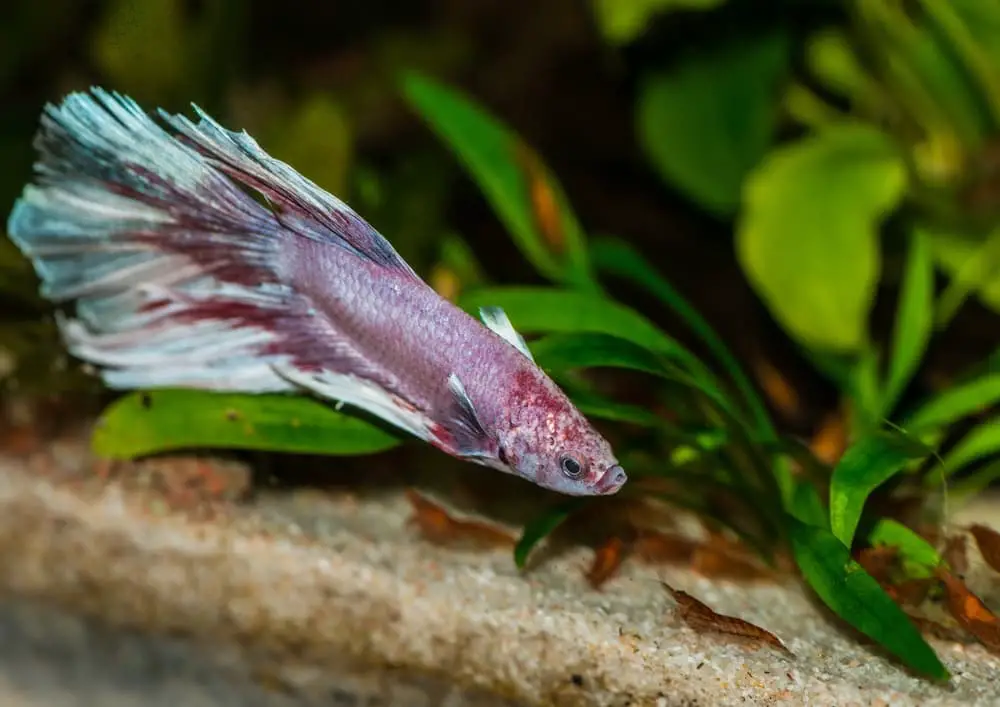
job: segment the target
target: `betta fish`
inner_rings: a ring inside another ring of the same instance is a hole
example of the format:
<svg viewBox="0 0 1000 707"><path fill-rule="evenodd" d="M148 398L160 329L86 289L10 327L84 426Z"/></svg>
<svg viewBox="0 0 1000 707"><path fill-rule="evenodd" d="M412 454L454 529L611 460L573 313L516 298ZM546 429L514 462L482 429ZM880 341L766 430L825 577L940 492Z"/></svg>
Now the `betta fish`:
<svg viewBox="0 0 1000 707"><path fill-rule="evenodd" d="M525 341L499 307L480 310L482 323L437 294L404 261L385 238L343 202L260 148L252 136L227 130L195 106L198 121L161 111L151 117L128 97L95 88L45 108L34 144L39 154L35 182L25 187L8 220L8 235L35 266L43 296L57 304L75 303L75 316L58 315L60 333L70 353L97 368L107 386L116 389L182 387L246 393L300 392L360 409L459 458L516 475L545 488L570 495L614 494L627 478L607 442L533 360Z"/></svg>

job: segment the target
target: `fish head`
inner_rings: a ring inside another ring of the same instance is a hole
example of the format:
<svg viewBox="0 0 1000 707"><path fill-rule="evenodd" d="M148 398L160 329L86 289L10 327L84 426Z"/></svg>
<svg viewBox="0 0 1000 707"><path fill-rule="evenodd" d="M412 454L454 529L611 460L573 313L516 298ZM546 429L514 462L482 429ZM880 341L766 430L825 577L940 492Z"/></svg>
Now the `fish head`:
<svg viewBox="0 0 1000 707"><path fill-rule="evenodd" d="M627 480L627 475L616 458L610 444L586 419L553 383L545 381L549 385L531 386L536 389L519 399L511 408L510 424L499 430L499 458L509 471L547 489L571 496L611 495L617 492Z"/></svg>

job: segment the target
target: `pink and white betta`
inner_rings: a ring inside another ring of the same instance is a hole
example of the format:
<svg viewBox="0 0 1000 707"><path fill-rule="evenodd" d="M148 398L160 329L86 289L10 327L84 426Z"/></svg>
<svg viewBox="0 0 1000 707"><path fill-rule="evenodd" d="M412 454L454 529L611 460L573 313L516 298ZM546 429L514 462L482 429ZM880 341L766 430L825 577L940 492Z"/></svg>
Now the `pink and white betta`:
<svg viewBox="0 0 1000 707"><path fill-rule="evenodd" d="M70 95L59 105L46 107L35 144L40 155L34 183L26 187L8 219L8 235L35 265L45 297L56 303L75 303L75 316L59 320L69 352L99 368L106 384L116 389L183 387L255 393L304 391L361 409L457 457L517 475L538 485L569 495L613 494L627 480L609 445L538 365L501 309L482 309L482 324L436 294L368 223L341 201L263 151L248 134L228 131L198 109L198 122L160 111L157 121L127 97L96 89Z"/></svg>

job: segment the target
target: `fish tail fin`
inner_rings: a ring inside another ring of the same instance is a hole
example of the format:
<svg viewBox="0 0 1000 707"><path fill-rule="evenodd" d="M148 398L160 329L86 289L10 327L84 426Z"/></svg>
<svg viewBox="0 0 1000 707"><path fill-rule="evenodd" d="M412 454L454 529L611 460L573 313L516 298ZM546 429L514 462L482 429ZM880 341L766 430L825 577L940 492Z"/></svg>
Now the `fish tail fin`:
<svg viewBox="0 0 1000 707"><path fill-rule="evenodd" d="M274 364L289 361L295 351L290 341L302 333L295 328L308 318L308 305L281 276L282 249L292 235L280 225L272 212L240 188L197 147L170 134L128 98L96 88L89 93L70 94L59 106L47 106L35 144L40 154L35 183L26 187L8 219L7 231L12 240L32 262L42 282L41 294L56 303L76 302L76 317L59 317L61 331L71 353L100 367L107 385L118 388L182 386L256 392L290 389L291 383L274 372Z"/></svg>

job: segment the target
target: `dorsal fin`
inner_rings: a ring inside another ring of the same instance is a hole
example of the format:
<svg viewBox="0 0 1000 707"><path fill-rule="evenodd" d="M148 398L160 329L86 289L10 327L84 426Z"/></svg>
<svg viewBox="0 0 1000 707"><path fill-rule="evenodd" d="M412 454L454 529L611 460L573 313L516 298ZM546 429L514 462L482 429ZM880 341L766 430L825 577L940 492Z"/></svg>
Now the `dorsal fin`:
<svg viewBox="0 0 1000 707"><path fill-rule="evenodd" d="M492 306L480 308L480 316L485 326L505 340L526 356L529 360L534 361L533 357L524 339L515 329L504 311L501 307Z"/></svg>
<svg viewBox="0 0 1000 707"><path fill-rule="evenodd" d="M160 116L180 133L184 140L219 170L235 180L255 189L281 209L274 216L285 228L302 236L342 247L383 267L390 268L418 277L387 240L343 201L323 189L290 166L266 153L248 133L227 130L195 105L199 119L197 123L182 115L172 115L160 109Z"/></svg>

